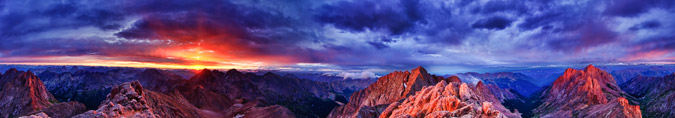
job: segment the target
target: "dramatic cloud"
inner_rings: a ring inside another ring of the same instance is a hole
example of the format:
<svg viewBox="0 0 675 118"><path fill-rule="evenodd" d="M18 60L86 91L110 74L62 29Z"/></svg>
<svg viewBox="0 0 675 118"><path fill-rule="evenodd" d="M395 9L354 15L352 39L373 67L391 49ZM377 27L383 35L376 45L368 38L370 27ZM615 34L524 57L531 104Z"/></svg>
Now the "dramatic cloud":
<svg viewBox="0 0 675 118"><path fill-rule="evenodd" d="M133 66L137 65L181 68L185 67L196 68L209 67L214 68L260 68L295 69L305 67L295 66L302 63L325 64L332 66L311 67L313 71L319 68L337 71L344 70L378 68L377 72L387 69L409 68L419 66L521 66L579 63L630 63L675 62L674 38L675 24L671 19L675 18L675 2L668 0L607 0L585 1L548 0L540 1L502 0L473 1L469 0L444 1L440 0L396 0L392 1L360 0L342 0L334 1L312 0L284 1L261 0L193 1L154 0L144 1L44 1L0 0L0 63L60 64L109 65ZM338 68L333 66L350 66L350 68Z"/></svg>
<svg viewBox="0 0 675 118"><path fill-rule="evenodd" d="M646 12L654 8L660 8L671 9L674 5L675 7L675 1L669 0L616 0L612 1L609 1L607 6L608 8L604 12L610 15L625 16L635 16L642 13Z"/></svg>
<svg viewBox="0 0 675 118"><path fill-rule="evenodd" d="M511 26L510 25L512 21L508 19L501 17L490 17L492 18L483 19L476 22L472 25L473 28L477 28L494 29L503 29L509 26Z"/></svg>
<svg viewBox="0 0 675 118"><path fill-rule="evenodd" d="M419 23L424 23L423 14L419 10L419 1L415 0L401 0L400 3L393 2L388 4L376 1L343 1L330 5L325 5L319 8L319 13L316 15L316 19L320 22L331 23L339 28L349 29L354 31L375 30L383 29L396 35L407 32Z"/></svg>

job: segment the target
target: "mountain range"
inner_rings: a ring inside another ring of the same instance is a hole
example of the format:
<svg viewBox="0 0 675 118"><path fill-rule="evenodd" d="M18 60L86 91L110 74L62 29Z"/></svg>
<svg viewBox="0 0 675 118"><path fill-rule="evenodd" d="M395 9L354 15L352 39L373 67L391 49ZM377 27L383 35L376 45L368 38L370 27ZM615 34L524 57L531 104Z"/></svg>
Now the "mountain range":
<svg viewBox="0 0 675 118"><path fill-rule="evenodd" d="M463 73L447 77L430 74L422 66L406 71L396 71L375 79L338 79L327 81L317 81L289 74L280 75L270 72L262 74L246 73L233 69L225 71L203 69L195 72L191 77L186 78L184 73L180 75L175 71L155 69L97 69L93 71L55 68L60 71L43 70L36 76L34 72L9 69L0 75L0 117L9 118L24 116L29 117L74 117L78 118L99 117L191 117L248 117L252 118L267 117L319 117L340 118L351 117L362 118L378 117L382 118L417 117L506 117L510 118L529 117L620 117L624 118L647 117L669 117L674 115L670 109L675 108L674 95L675 73L661 77L636 76L619 85L613 75L592 65L579 69L568 68L548 86L541 87L530 82L532 78L520 73L503 72L495 73ZM463 77L478 78L478 82L465 82Z"/></svg>
<svg viewBox="0 0 675 118"><path fill-rule="evenodd" d="M456 74L459 78L476 78L477 80L472 81L481 81L486 84L494 84L501 88L509 88L524 96L529 96L534 93L538 91L541 87L530 82L534 80L533 78L520 73L507 72L487 73L482 73L484 74L473 72L466 73L462 73Z"/></svg>

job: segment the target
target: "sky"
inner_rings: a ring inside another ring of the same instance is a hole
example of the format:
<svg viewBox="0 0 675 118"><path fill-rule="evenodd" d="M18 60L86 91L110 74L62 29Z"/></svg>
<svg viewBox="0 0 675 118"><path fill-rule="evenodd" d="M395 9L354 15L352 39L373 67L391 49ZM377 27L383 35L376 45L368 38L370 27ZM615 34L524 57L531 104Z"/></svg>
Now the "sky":
<svg viewBox="0 0 675 118"><path fill-rule="evenodd" d="M591 63L611 64L642 63L675 63L675 1L671 0L328 0L229 0L225 1L209 0L40 0L0 0L0 64L78 65L177 68L231 68L334 71L339 70L385 71L395 68L412 68L417 66L463 68L498 66L537 66Z"/></svg>

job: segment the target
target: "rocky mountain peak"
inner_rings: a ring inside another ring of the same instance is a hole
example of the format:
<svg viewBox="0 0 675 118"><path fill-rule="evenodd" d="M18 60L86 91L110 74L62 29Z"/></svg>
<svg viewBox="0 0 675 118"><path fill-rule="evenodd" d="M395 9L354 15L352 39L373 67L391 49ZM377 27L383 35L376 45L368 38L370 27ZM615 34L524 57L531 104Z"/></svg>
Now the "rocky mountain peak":
<svg viewBox="0 0 675 118"><path fill-rule="evenodd" d="M230 75L242 75L243 73L235 69L231 69L225 72L227 73L225 74Z"/></svg>
<svg viewBox="0 0 675 118"><path fill-rule="evenodd" d="M491 93L485 93L478 87L486 87L482 82L475 87L470 87L465 83L446 83L442 81L434 85L425 87L414 95L409 97L401 102L395 102L389 105L382 113L379 117L384 118L416 117L418 118L427 117L434 117L432 118L441 117L509 117L518 118L520 114L511 112L498 102L490 101L485 101L486 98L495 98Z"/></svg>
<svg viewBox="0 0 675 118"><path fill-rule="evenodd" d="M194 106L191 105L180 99L180 97L174 97L144 89L139 81L134 81L130 82L127 82L112 88L110 93L97 110L92 110L73 117L77 118L100 117L156 117L165 116L188 117L203 117Z"/></svg>
<svg viewBox="0 0 675 118"><path fill-rule="evenodd" d="M5 74L10 74L14 73L19 72L16 68L12 68L8 69L6 72L5 70Z"/></svg>
<svg viewBox="0 0 675 118"><path fill-rule="evenodd" d="M165 72L161 70L155 69L147 69L138 75L140 81L141 80L150 81L169 80L182 80L182 77L179 76L172 73ZM142 84L145 81L141 81Z"/></svg>
<svg viewBox="0 0 675 118"><path fill-rule="evenodd" d="M171 91L173 85L181 83L187 80L185 80L181 77L172 73L165 72L161 70L153 69L146 69L145 71L137 75L137 80L144 86L148 89L160 92L167 92Z"/></svg>
<svg viewBox="0 0 675 118"><path fill-rule="evenodd" d="M143 88L140 83L140 82L136 81L130 82L124 83L112 89L110 93L110 96L108 96L108 99L113 100L113 102L119 103L122 102L127 102L125 101L119 101L123 99L114 99L119 97L116 96L124 96L119 98L138 98L138 97L143 95Z"/></svg>
<svg viewBox="0 0 675 118"><path fill-rule="evenodd" d="M476 87L479 88L484 88L485 86L482 81L478 81L476 84Z"/></svg>
<svg viewBox="0 0 675 118"><path fill-rule="evenodd" d="M201 70L197 73L195 74L204 75L211 75L212 74L212 70L206 69L206 68Z"/></svg>
<svg viewBox="0 0 675 118"><path fill-rule="evenodd" d="M209 82L214 81L217 77L212 70L204 69L202 70L194 75L194 76L189 79L190 81L200 83L205 82Z"/></svg>
<svg viewBox="0 0 675 118"><path fill-rule="evenodd" d="M622 97L631 97L619 88L614 79L610 74L591 65L590 65L582 70L578 70L570 68L566 70L564 74L554 81L551 87L544 95L543 102L534 112L538 114L549 115L555 114L556 115L561 115L565 114L570 115L566 112L577 111L588 108L587 106L599 105L603 105ZM590 110L585 110L583 111L594 112Z"/></svg>
<svg viewBox="0 0 675 118"><path fill-rule="evenodd" d="M421 67L423 66L419 66L415 68L410 71L412 73L427 73L428 75L428 73L425 68Z"/></svg>
<svg viewBox="0 0 675 118"><path fill-rule="evenodd" d="M148 69L147 69L142 72L142 73L149 74L160 74L161 73L160 70L152 68Z"/></svg>
<svg viewBox="0 0 675 118"><path fill-rule="evenodd" d="M453 83L461 83L463 82L459 79L460 78L456 76L452 76L447 78L448 82Z"/></svg>
<svg viewBox="0 0 675 118"><path fill-rule="evenodd" d="M617 90L620 91L619 88L614 79L610 74L593 66L594 65L589 65L583 70L578 70L570 68L566 69L564 74L557 79L553 82L551 92L559 92L563 90L568 91L576 90L580 93L587 93L591 96L599 95L600 96L604 96L602 90L603 89L612 90L609 92L618 96ZM605 101L599 103L605 103L606 99L601 101ZM582 87L578 90L577 87Z"/></svg>
<svg viewBox="0 0 675 118"><path fill-rule="evenodd" d="M421 66L411 70L403 72L399 71L393 72L381 77L374 83L365 89L355 92L350 98L350 102L333 110L329 116L330 117L350 117L358 115L371 114L377 114L382 112L375 109L375 107L385 107L387 105L415 94L415 92L420 90L426 86L434 85L443 80L434 78Z"/></svg>
<svg viewBox="0 0 675 118"><path fill-rule="evenodd" d="M6 117L13 116L26 115L31 112L43 109L53 105L56 100L51 93L48 92L43 82L36 76L31 72L19 71L15 69L9 69L0 79L0 117Z"/></svg>
<svg viewBox="0 0 675 118"><path fill-rule="evenodd" d="M282 76L276 74L271 72L267 72L262 76L270 77L281 78Z"/></svg>
<svg viewBox="0 0 675 118"><path fill-rule="evenodd" d="M595 67L591 64L590 64L586 67L585 67L584 71L588 72L591 71L600 71L600 69Z"/></svg>

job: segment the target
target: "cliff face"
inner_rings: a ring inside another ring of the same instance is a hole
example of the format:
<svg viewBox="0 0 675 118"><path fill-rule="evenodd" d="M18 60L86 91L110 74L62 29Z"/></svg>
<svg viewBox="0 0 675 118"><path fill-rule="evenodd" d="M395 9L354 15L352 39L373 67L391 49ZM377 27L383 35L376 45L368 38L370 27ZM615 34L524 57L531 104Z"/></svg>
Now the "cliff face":
<svg viewBox="0 0 675 118"><path fill-rule="evenodd" d="M390 104L401 100L415 94L415 92L421 90L425 86L434 85L442 80L446 80L446 78L431 76L422 66L409 71L402 72L398 71L386 75L382 77L365 89L356 92L350 97L350 101L346 104L333 109L329 117L369 117L377 116Z"/></svg>
<svg viewBox="0 0 675 118"><path fill-rule="evenodd" d="M622 87L626 92L639 98L640 106L643 107L642 112L644 117L664 117L675 116L675 113L671 111L675 108L675 93L671 91L675 91L675 73L674 74L663 76L665 77L646 77L640 76L636 77L622 85Z"/></svg>
<svg viewBox="0 0 675 118"><path fill-rule="evenodd" d="M0 117L14 117L24 115L26 115L31 112L41 110L53 105L56 100L47 90L41 80L34 75L30 71L26 72L14 69L10 69L5 72L0 79Z"/></svg>
<svg viewBox="0 0 675 118"><path fill-rule="evenodd" d="M435 118L448 117L477 117L484 118L507 117L520 117L519 113L514 113L502 106L497 98L489 88L480 81L475 87L471 87L465 83L457 82L453 82L447 83L443 81L433 86L428 86L419 91L412 96L410 96L401 103L395 102L388 106L379 117L384 118L414 117L418 118L429 117Z"/></svg>
<svg viewBox="0 0 675 118"><path fill-rule="evenodd" d="M613 107L608 109L621 109L622 106L630 108L640 106L627 104L622 103L629 103L625 98L627 97L632 99L632 97L620 89L611 75L591 65L590 65L583 70L567 69L564 74L554 81L551 87L547 89L546 93L542 94L542 104L533 111L536 116L544 117L561 116L575 116L581 114L605 113L603 109L606 107ZM626 117L631 117L640 116L640 113L639 109L627 109L633 111L621 112L605 112L612 115ZM611 105L620 103L623 105ZM611 102L613 101L621 101L619 102Z"/></svg>
<svg viewBox="0 0 675 118"><path fill-rule="evenodd" d="M44 116L59 117L69 117L83 112L86 110L83 104L76 102L72 102L60 103L54 98L52 94L48 92L42 81L30 71L26 72L14 69L10 69L0 76L0 117L5 118L22 116L34 114L40 114Z"/></svg>

